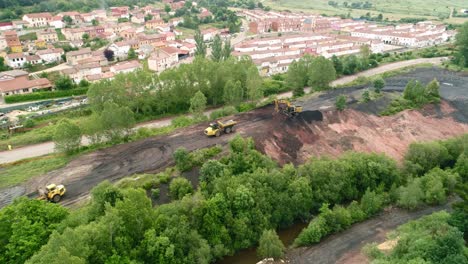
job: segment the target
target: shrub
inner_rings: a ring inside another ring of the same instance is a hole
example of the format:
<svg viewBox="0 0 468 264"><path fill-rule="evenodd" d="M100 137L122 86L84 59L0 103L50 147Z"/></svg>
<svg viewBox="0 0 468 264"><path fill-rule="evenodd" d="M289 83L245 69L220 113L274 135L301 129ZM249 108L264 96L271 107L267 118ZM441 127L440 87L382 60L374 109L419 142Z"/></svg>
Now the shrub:
<svg viewBox="0 0 468 264"><path fill-rule="evenodd" d="M154 188L156 189L152 189L151 192L152 196L154 199L158 199L160 195L160 189L158 188Z"/></svg>
<svg viewBox="0 0 468 264"><path fill-rule="evenodd" d="M264 95L267 96L275 94L278 94L287 91L288 89L284 83L285 82L277 80L269 79L265 79L263 82L262 87L263 85L262 90L264 91Z"/></svg>
<svg viewBox="0 0 468 264"><path fill-rule="evenodd" d="M365 214L368 217L372 216L377 213L380 212L384 205L384 199L383 195L376 194L374 191L370 191L368 188L361 199L360 207L361 205L362 210Z"/></svg>
<svg viewBox="0 0 468 264"><path fill-rule="evenodd" d="M385 85L385 80L384 82L383 78L379 77L377 78L373 81L373 85L376 93L380 93L382 89Z"/></svg>
<svg viewBox="0 0 468 264"><path fill-rule="evenodd" d="M227 106L221 109L215 110L210 114L210 118L213 120L217 119L221 117L233 115L239 112L237 110L235 107L231 106Z"/></svg>
<svg viewBox="0 0 468 264"><path fill-rule="evenodd" d="M397 203L400 206L407 209L414 209L418 207L422 204L424 197L424 193L421 187L421 184L419 179L415 179L410 181L407 185L408 186L401 186L398 191L398 195L399 197Z"/></svg>
<svg viewBox="0 0 468 264"><path fill-rule="evenodd" d="M189 170L192 168L192 162L191 157L186 149L182 147L180 147L173 153L173 157L175 161L176 165L176 166L181 172Z"/></svg>
<svg viewBox="0 0 468 264"><path fill-rule="evenodd" d="M362 94L362 98L364 102L369 102L371 100L369 91L367 90Z"/></svg>
<svg viewBox="0 0 468 264"><path fill-rule="evenodd" d="M337 97L335 104L336 108L340 111L344 110L346 106L346 96L342 95L341 95Z"/></svg>
<svg viewBox="0 0 468 264"><path fill-rule="evenodd" d="M182 199L185 195L193 193L193 188L191 184L187 179L183 178L176 178L170 183L169 190L170 196L174 199L178 199L176 200Z"/></svg>
<svg viewBox="0 0 468 264"><path fill-rule="evenodd" d="M239 110L239 112L247 112L252 110L255 109L256 105L255 103L241 103L238 108Z"/></svg>
<svg viewBox="0 0 468 264"><path fill-rule="evenodd" d="M78 89L64 90L52 91L40 92L36 92L28 94L22 94L5 96L4 99L6 103L14 103L40 100L57 98L75 96L87 94L88 88L80 88Z"/></svg>
<svg viewBox="0 0 468 264"><path fill-rule="evenodd" d="M172 126L179 128L182 127L186 127L191 125L195 122L194 121L192 118L185 116L179 116L175 118L171 121Z"/></svg>
<svg viewBox="0 0 468 264"><path fill-rule="evenodd" d="M25 128L31 128L35 126L35 123L33 119L31 118L29 118L25 120L23 124Z"/></svg>

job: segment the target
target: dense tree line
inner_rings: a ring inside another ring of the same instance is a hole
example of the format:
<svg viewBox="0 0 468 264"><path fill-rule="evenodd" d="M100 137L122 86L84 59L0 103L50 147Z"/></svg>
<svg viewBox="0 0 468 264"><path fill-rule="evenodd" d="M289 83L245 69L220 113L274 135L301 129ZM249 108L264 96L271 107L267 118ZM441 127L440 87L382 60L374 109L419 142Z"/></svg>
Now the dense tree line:
<svg viewBox="0 0 468 264"><path fill-rule="evenodd" d="M400 186L406 186L419 175L427 175L420 178L423 186L432 186L429 182L436 178L453 184L449 177L438 177L442 173L432 167L440 167L446 170L453 167L451 174L466 171L466 163L461 161L467 136L439 143L449 153L443 163L433 162L423 171L414 171L408 168L398 169L396 163L384 155L356 153L348 153L337 159L323 158L314 159L296 168L291 165L280 167L272 160L256 151L252 140L236 137L229 143L230 151L218 160L211 160L203 164L200 169L199 188L195 190L187 180L174 180L170 185L170 192L173 202L153 208L145 190L131 188L119 189L105 182L93 189L90 204L71 213L59 224L50 226L51 234L48 240L49 233L35 245L28 244L22 249L8 246L12 239L5 240L1 253L7 263L17 263L16 259L9 259L9 255L18 255L18 249L31 253L23 258L36 254L27 263L48 263L58 255L72 263L128 263L132 262L151 263L156 260L162 263L208 263L241 249L256 245L262 236L260 256L280 256L282 247L269 230L285 227L300 219L307 220L319 212L318 220L313 220L307 235L302 235L303 243L313 242L329 233L338 231L379 211L392 195L398 192ZM440 152L439 148L431 144L420 151L408 151L405 161L419 163L419 156L432 154ZM28 217L28 200L20 200L0 212L4 219L8 219L14 212L10 209L21 204L23 217ZM189 169L194 163L185 163L192 158L182 148L176 156L176 164L182 170ZM37 219L30 220L31 226L43 221L44 215L39 215ZM2 221L3 225L10 229L11 221ZM25 239L24 232L18 232L18 239ZM339 206L356 200L347 207ZM14 250L7 255L5 248ZM39 206L56 206L44 203Z"/></svg>

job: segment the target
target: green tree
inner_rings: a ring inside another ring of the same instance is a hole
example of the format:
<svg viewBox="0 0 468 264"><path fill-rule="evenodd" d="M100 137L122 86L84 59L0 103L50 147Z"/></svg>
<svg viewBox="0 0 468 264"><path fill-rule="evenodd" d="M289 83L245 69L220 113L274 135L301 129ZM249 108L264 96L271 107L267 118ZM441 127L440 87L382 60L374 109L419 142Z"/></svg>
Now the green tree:
<svg viewBox="0 0 468 264"><path fill-rule="evenodd" d="M378 76L375 80L374 78L373 85L376 93L380 93L381 91L385 86L385 82L383 78L379 77Z"/></svg>
<svg viewBox="0 0 468 264"><path fill-rule="evenodd" d="M200 31L200 30L197 29L194 37L196 44L195 56L204 57L206 57L206 45L204 41L203 36Z"/></svg>
<svg viewBox="0 0 468 264"><path fill-rule="evenodd" d="M458 63L460 70L463 70L466 66L467 65L466 62L465 56L461 56L459 59L459 63Z"/></svg>
<svg viewBox="0 0 468 264"><path fill-rule="evenodd" d="M55 82L55 88L59 90L69 90L74 88L74 83L72 79L66 75L61 75Z"/></svg>
<svg viewBox="0 0 468 264"><path fill-rule="evenodd" d="M464 67L468 66L467 65L466 58L468 58L468 22L465 22L458 30L458 34L455 36L456 40L455 42L458 48L459 54L459 58L465 58L465 62ZM464 60L460 59L459 60L459 65L461 66L462 65L460 62Z"/></svg>
<svg viewBox="0 0 468 264"><path fill-rule="evenodd" d="M6 71L12 69L9 66L5 65L5 59L2 57L0 57L0 72L2 71Z"/></svg>
<svg viewBox="0 0 468 264"><path fill-rule="evenodd" d="M122 107L112 102L104 102L104 108L99 117L99 121L100 121L105 134L106 138L112 141L119 142L125 135L125 137L129 136L131 132L131 128L135 125L135 119L134 114L129 108L124 106Z"/></svg>
<svg viewBox="0 0 468 264"><path fill-rule="evenodd" d="M405 170L409 173L415 175L422 175L432 169L436 167L443 167L446 165L450 158L447 148L441 144L437 142L430 142L426 143L412 143L405 154L404 159Z"/></svg>
<svg viewBox="0 0 468 264"><path fill-rule="evenodd" d="M420 180L419 179L415 179L410 181L407 185L408 186L403 186L398 189L398 199L397 204L402 207L405 208L410 209L414 209L420 206L423 202L424 197L424 193L422 189Z"/></svg>
<svg viewBox="0 0 468 264"><path fill-rule="evenodd" d="M53 139L55 144L55 148L60 152L71 153L80 147L81 139L81 131L79 127L67 119L62 119L58 124L55 129Z"/></svg>
<svg viewBox="0 0 468 264"><path fill-rule="evenodd" d="M224 55L223 52L223 44L221 39L219 35L216 35L214 38L212 45L212 48L211 57L213 61L218 62L222 60Z"/></svg>
<svg viewBox="0 0 468 264"><path fill-rule="evenodd" d="M71 25L73 23L73 19L69 16L67 15L63 17L62 20L64 22L68 25Z"/></svg>
<svg viewBox="0 0 468 264"><path fill-rule="evenodd" d="M89 34L85 33L82 35L82 39L84 43L85 41L85 43L89 41L90 37Z"/></svg>
<svg viewBox="0 0 468 264"><path fill-rule="evenodd" d="M231 54L233 50L233 47L231 45L230 39L226 39L224 42L223 53L224 60L226 60L231 57Z"/></svg>
<svg viewBox="0 0 468 264"><path fill-rule="evenodd" d="M294 61L290 65L288 69L286 80L286 85L291 88L293 89L293 95L297 97L300 96L304 95L304 86L306 85L307 79L307 70L302 62L298 62Z"/></svg>
<svg viewBox="0 0 468 264"><path fill-rule="evenodd" d="M173 156L174 159L177 167L179 171L183 172L191 169L192 167L192 163L191 158L189 153L185 148L181 147L174 151Z"/></svg>
<svg viewBox="0 0 468 264"><path fill-rule="evenodd" d="M312 87L317 90L327 89L332 81L336 79L336 72L333 63L325 58L320 56L313 60L310 66L308 74L309 79L308 84Z"/></svg>
<svg viewBox="0 0 468 264"><path fill-rule="evenodd" d="M94 26L98 26L99 25L99 21L95 19L92 20L92 25Z"/></svg>
<svg viewBox="0 0 468 264"><path fill-rule="evenodd" d="M132 48L130 48L128 52L128 59L131 60L136 59L137 57L137 55L134 49Z"/></svg>
<svg viewBox="0 0 468 264"><path fill-rule="evenodd" d="M5 263L23 263L42 247L42 245L46 244L51 233L57 228L59 224L68 214L68 210L60 205L23 197L15 200L12 204L5 207L0 210L0 262Z"/></svg>
<svg viewBox="0 0 468 264"><path fill-rule="evenodd" d="M194 96L190 99L190 112L193 113L196 118L203 117L203 113L206 107L207 101L206 97L205 96L201 91L197 91Z"/></svg>
<svg viewBox="0 0 468 264"><path fill-rule="evenodd" d="M346 97L345 95L341 95L339 96L338 96L335 103L335 107L340 111L344 110L346 107Z"/></svg>
<svg viewBox="0 0 468 264"><path fill-rule="evenodd" d="M332 61L337 75L342 75L343 73L343 64L341 60L335 55L333 55L331 59Z"/></svg>
<svg viewBox="0 0 468 264"><path fill-rule="evenodd" d="M165 4L164 9L165 12L168 13L171 11L171 7L167 4Z"/></svg>
<svg viewBox="0 0 468 264"><path fill-rule="evenodd" d="M260 238L259 242L259 246L257 250L257 255L261 258L273 258L277 260L284 256L284 252L285 248L283 244L277 235L275 230L264 230Z"/></svg>
<svg viewBox="0 0 468 264"><path fill-rule="evenodd" d="M225 103L229 105L237 106L242 102L243 98L243 90L242 85L240 81L235 81L229 80L226 84L224 88L223 97Z"/></svg>
<svg viewBox="0 0 468 264"><path fill-rule="evenodd" d="M403 98L412 102L419 106L420 105L426 102L425 92L425 88L424 87L419 81L411 80L407 85L403 93Z"/></svg>
<svg viewBox="0 0 468 264"><path fill-rule="evenodd" d="M249 100L253 101L257 101L263 97L263 93L262 86L263 81L259 74L258 70L256 66L252 66L248 68L246 80L247 95Z"/></svg>
<svg viewBox="0 0 468 264"><path fill-rule="evenodd" d="M185 195L193 193L193 188L191 184L187 179L179 177L171 181L169 188L169 192L171 197L174 199L178 200L182 199Z"/></svg>

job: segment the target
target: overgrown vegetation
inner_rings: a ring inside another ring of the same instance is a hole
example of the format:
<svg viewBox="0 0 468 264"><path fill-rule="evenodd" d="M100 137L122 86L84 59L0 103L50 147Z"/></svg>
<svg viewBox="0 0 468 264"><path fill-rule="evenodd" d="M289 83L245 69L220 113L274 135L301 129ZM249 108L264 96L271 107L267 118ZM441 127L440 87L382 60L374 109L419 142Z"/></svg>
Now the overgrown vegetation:
<svg viewBox="0 0 468 264"><path fill-rule="evenodd" d="M63 90L49 91L41 92L37 92L26 94L22 94L5 96L4 99L6 103L16 103L23 102L40 100L57 98L64 97L77 96L86 94L88 90L88 88L76 88L78 89Z"/></svg>
<svg viewBox="0 0 468 264"><path fill-rule="evenodd" d="M64 166L69 162L69 158L61 155L52 155L54 156L41 157L8 164L4 164L0 165L0 188L2 188L14 186L36 176L40 176L47 172L60 168Z"/></svg>
<svg viewBox="0 0 468 264"><path fill-rule="evenodd" d="M409 181L409 170L400 171L394 161L383 155L374 154L348 153L338 159L322 158L312 160L298 167L287 165L281 168L269 158L254 150L253 140L236 137L229 143L230 151L218 160L210 160L201 164L198 190L192 190L185 180L178 180L171 191L174 202L153 208L145 190L130 188L117 188L105 182L93 189L91 202L81 209L74 211L58 225L50 227L56 230L50 234L50 238L41 239L39 244L29 245L21 251L36 253L27 263L48 263L59 251L61 258L76 262L102 262L110 260L150 262L156 259L170 263L207 263L243 248L255 245L263 235L261 255L277 256L277 248L281 249L272 235L264 231L288 226L298 219L310 219L311 215L321 212L319 229L318 237L344 229L354 221L377 213L390 198L384 193L392 192ZM156 176L143 175L119 182L119 186L145 188L153 193L162 181L168 184L175 171L171 169ZM454 165L454 171L463 170L456 161L461 155L458 146L462 146L468 138L463 137L441 143L450 155L441 168L446 169ZM15 263L14 257L2 250L1 254L5 263ZM352 203L346 208L338 206L360 199L360 204ZM413 161L416 154L408 154L406 160ZM10 205L1 212L9 212ZM31 256L24 253L24 258ZM8 226L12 224L1 221Z"/></svg>
<svg viewBox="0 0 468 264"><path fill-rule="evenodd" d="M421 108L423 106L430 103L440 103L440 97L439 90L440 86L437 80L435 79L425 86L422 85L419 81L411 80L404 89L403 96L396 99L391 102L387 109L382 112L381 115L392 115L407 109Z"/></svg>
<svg viewBox="0 0 468 264"><path fill-rule="evenodd" d="M369 245L364 249L368 256L372 259L371 263L387 264L394 263L425 263L429 264L444 263L455 263L459 264L468 263L468 259L466 255L466 248L462 232L449 224L451 216L447 212L443 211L424 216L420 219L412 221L398 227L396 231L391 232L388 236L388 239L396 241L396 245L387 252L382 252L375 245Z"/></svg>

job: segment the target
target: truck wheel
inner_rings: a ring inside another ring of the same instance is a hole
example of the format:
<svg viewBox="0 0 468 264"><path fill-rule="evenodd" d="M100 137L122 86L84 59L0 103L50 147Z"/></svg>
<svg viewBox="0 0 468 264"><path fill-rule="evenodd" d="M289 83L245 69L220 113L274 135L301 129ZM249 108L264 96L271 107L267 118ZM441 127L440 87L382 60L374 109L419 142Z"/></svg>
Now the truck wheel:
<svg viewBox="0 0 468 264"><path fill-rule="evenodd" d="M218 130L215 135L217 137L219 137L221 133L220 130Z"/></svg>
<svg viewBox="0 0 468 264"><path fill-rule="evenodd" d="M54 203L58 203L61 199L61 196L57 194L53 196L52 200Z"/></svg>
<svg viewBox="0 0 468 264"><path fill-rule="evenodd" d="M227 134L231 133L232 132L232 128L231 127L227 127L225 131Z"/></svg>

